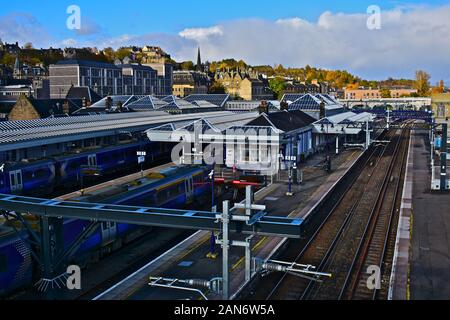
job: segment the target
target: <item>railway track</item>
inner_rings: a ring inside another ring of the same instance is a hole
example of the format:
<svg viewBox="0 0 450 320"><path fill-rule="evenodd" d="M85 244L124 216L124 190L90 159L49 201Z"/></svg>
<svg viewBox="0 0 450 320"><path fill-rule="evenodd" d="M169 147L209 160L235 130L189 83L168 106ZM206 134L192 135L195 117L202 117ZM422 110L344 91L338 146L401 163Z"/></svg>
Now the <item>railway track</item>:
<svg viewBox="0 0 450 320"><path fill-rule="evenodd" d="M350 186L343 194L320 225L302 248L296 256L291 251L285 254L286 261L295 261L315 265L319 271L325 271L333 274L333 278L320 283L285 274L277 281L266 298L271 299L323 299L356 298L366 299L361 288L367 279L363 274L365 266L373 259L377 260L374 254L369 255L370 247L379 249L380 262L374 264L380 266L388 274L391 266L382 264L386 257L392 256L388 249L392 236L387 236L396 230L394 226L396 222L392 215L387 214L389 206L376 204L386 198L386 203L391 202L391 211L396 206L392 204L398 197L389 194L393 187L398 192L401 172L400 160L404 161L405 145L405 130L397 130L388 134L391 142L386 145L375 146L364 165L364 170L355 178ZM383 228L387 223L390 227L389 231L382 233ZM399 176L391 182L391 176ZM380 289L374 297L383 293Z"/></svg>
<svg viewBox="0 0 450 320"><path fill-rule="evenodd" d="M399 146L396 150L395 158L392 162L385 180L377 202L372 211L371 217L366 226L363 239L360 243L357 254L347 275L346 280L340 294L340 299L374 300L377 299L387 299L390 273L391 272L395 241L398 222L398 212L401 200L402 188L402 182L404 177L405 167L405 163L408 152L408 143L410 135L410 129L405 129L402 133L401 141ZM366 271L372 266L376 266L380 272L380 287L376 286L375 289L369 289L368 282L370 274Z"/></svg>

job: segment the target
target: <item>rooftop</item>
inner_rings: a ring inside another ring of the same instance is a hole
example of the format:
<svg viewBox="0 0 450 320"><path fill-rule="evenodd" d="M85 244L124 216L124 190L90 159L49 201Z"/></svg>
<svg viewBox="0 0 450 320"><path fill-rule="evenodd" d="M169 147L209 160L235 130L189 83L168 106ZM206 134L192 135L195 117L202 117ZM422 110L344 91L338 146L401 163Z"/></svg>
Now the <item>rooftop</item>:
<svg viewBox="0 0 450 320"><path fill-rule="evenodd" d="M123 131L132 132L142 132L150 128L162 125L171 122L177 123L182 122L187 123L200 118L221 117L233 114L226 111L202 113L175 115L171 115L157 111L151 111L149 112L137 112L93 115L87 116L77 116L58 118L52 118L32 120L6 121L0 122L0 151L4 151L29 147L40 146L55 143L59 143L90 138L115 135Z"/></svg>

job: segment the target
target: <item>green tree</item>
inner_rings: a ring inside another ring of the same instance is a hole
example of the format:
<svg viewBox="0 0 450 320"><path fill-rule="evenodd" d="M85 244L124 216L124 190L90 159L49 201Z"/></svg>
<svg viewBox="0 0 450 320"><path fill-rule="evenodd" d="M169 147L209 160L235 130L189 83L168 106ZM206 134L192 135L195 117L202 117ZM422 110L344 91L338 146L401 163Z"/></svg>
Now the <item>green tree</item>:
<svg viewBox="0 0 450 320"><path fill-rule="evenodd" d="M285 88L285 82L282 78L278 77L276 77L269 80L269 86L272 91L274 94L276 99L280 99L284 92Z"/></svg>
<svg viewBox="0 0 450 320"><path fill-rule="evenodd" d="M185 62L181 62L180 65L181 70L194 70L195 68L194 63L191 61L183 61Z"/></svg>
<svg viewBox="0 0 450 320"><path fill-rule="evenodd" d="M130 55L130 50L126 48L119 48L115 53L115 58L122 60L126 57Z"/></svg>
<svg viewBox="0 0 450 320"><path fill-rule="evenodd" d="M110 61L114 61L115 57L115 52L113 48L111 47L107 47L102 50L103 55Z"/></svg>
<svg viewBox="0 0 450 320"><path fill-rule="evenodd" d="M0 62L2 64L9 65L7 66L13 67L15 62L16 57L14 55L7 53L5 53L1 59Z"/></svg>
<svg viewBox="0 0 450 320"><path fill-rule="evenodd" d="M430 81L430 75L426 72L422 70L417 70L416 73L416 78L414 86L417 91L419 96L428 96L430 93L430 84L429 79Z"/></svg>
<svg viewBox="0 0 450 320"><path fill-rule="evenodd" d="M213 94L222 94L226 93L225 87L219 82L216 81L212 83L212 84L209 88L208 93Z"/></svg>

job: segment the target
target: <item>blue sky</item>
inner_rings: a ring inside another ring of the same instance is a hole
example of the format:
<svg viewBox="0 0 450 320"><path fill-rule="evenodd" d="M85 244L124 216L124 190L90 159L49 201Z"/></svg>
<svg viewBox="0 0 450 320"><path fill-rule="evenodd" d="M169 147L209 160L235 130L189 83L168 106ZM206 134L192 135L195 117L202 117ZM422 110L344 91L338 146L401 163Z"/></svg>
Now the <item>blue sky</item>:
<svg viewBox="0 0 450 320"><path fill-rule="evenodd" d="M271 64L279 63L290 66L309 64L326 68L344 68L366 78L411 77L417 67L427 68L438 79L450 80L443 71L450 63L448 57L450 53L448 15L446 9L450 14L450 0L413 0L401 1L379 0L318 0L314 1L262 0L228 0L225 6L224 1L188 0L157 1L131 0L126 1L74 0L23 0L3 2L0 8L0 38L6 42L18 41L22 44L28 40L38 47L52 46L115 46L135 44L160 45L178 60L195 59L196 47L200 45L205 58L212 60L231 57L245 60L253 64ZM383 28L375 32L368 31L365 22L367 18L367 6L377 4L382 10ZM67 7L74 4L81 8L83 32L66 29ZM433 45L437 41L441 42L436 49L440 51L424 60L425 46Z"/></svg>
<svg viewBox="0 0 450 320"><path fill-rule="evenodd" d="M351 13L364 13L369 5L375 4L384 9L390 9L395 7L414 4L439 5L450 2L442 0L414 0L402 1L380 0L346 0L342 1L330 0L318 0L314 1L302 0L228 0L226 6L223 1L201 0L174 0L170 1L140 0L110 0L106 1L96 0L38 0L4 1L0 7L0 16L20 12L31 14L53 35L57 38L69 37L72 32L64 27L67 18L66 9L69 5L75 4L81 8L82 15L87 17L101 27L104 32L111 36L117 36L123 34L140 34L153 32L176 33L186 28L199 27L205 27L229 20L251 18L260 18L273 20L297 16L310 21L314 21L325 11Z"/></svg>

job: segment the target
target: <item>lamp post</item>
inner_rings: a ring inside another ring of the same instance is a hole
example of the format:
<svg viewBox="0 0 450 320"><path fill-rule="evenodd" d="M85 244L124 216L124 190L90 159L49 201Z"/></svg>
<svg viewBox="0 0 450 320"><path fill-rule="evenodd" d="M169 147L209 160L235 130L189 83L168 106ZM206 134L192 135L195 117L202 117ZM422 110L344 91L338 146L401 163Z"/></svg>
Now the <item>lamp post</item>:
<svg viewBox="0 0 450 320"><path fill-rule="evenodd" d="M289 141L289 155L287 161L288 159L288 191L286 194L287 196L291 196L293 195L292 188L292 158L293 160L292 151L292 136L290 136Z"/></svg>

